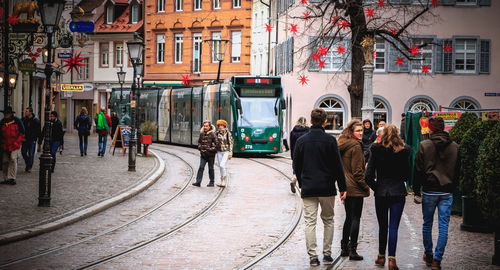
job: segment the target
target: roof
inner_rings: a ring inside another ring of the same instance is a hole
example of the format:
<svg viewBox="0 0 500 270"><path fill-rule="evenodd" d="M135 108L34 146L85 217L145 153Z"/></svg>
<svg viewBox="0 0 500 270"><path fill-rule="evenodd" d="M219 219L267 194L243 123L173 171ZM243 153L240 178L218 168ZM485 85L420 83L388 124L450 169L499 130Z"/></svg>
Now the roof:
<svg viewBox="0 0 500 270"><path fill-rule="evenodd" d="M137 24L129 24L129 20L130 6L128 6L121 16L110 25L104 23L104 13L99 17L95 24L95 28L94 32L99 33L106 33L127 32L137 32L141 28L143 24L143 19L139 20ZM119 0L124 1L126 0Z"/></svg>
<svg viewBox="0 0 500 270"><path fill-rule="evenodd" d="M82 0L77 6L81 7L86 13L92 12L95 8L99 7L104 1L105 0Z"/></svg>

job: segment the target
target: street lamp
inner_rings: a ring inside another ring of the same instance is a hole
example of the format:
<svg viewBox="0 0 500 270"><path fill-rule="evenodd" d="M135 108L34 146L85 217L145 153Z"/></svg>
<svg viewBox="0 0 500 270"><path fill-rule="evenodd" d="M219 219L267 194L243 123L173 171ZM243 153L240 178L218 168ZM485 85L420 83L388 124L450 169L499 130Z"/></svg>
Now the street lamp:
<svg viewBox="0 0 500 270"><path fill-rule="evenodd" d="M11 89L15 88L17 82L18 74L16 73L9 73L8 76L8 80L9 86ZM3 79L2 80L3 82Z"/></svg>
<svg viewBox="0 0 500 270"><path fill-rule="evenodd" d="M122 65L120 68L120 71L117 72L118 80L121 87L120 90L120 102L122 101L122 97L123 85L125 81L126 72L124 71L123 70Z"/></svg>
<svg viewBox="0 0 500 270"><path fill-rule="evenodd" d="M228 40L214 39L210 39L208 40L204 40L204 42L208 42L212 53L212 59L219 62L217 76L216 82L219 82L220 74L221 64L224 60L226 48L226 44L230 41Z"/></svg>
<svg viewBox="0 0 500 270"><path fill-rule="evenodd" d="M127 42L127 46L130 60L133 66L133 78L132 91L130 99L131 119L132 120L131 127L132 137L130 141L129 158L128 171L135 171L136 152L137 140L137 130L136 126L137 122L136 115L136 90L137 64L141 62L144 46L144 44L140 41L135 40Z"/></svg>
<svg viewBox="0 0 500 270"><path fill-rule="evenodd" d="M47 128L44 131L44 139L43 152L40 158L39 185L39 201L38 206L50 206L51 184L51 174L52 158L50 154L50 141L52 129L52 124L49 119L50 109L50 101L51 77L53 72L52 61L52 42L54 30L58 26L63 9L65 4L65 0L38 0L38 5L41 18L47 37L47 61L44 72L46 76L46 85L45 96L46 100L45 109L45 124Z"/></svg>

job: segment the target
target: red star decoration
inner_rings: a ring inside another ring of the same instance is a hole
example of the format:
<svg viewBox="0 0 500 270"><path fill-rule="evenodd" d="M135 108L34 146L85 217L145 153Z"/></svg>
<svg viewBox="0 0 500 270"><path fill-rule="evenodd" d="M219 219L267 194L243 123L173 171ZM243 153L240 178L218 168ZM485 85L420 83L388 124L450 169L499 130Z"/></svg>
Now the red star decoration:
<svg viewBox="0 0 500 270"><path fill-rule="evenodd" d="M305 5L307 5L307 0L301 0L300 3L300 4Z"/></svg>
<svg viewBox="0 0 500 270"><path fill-rule="evenodd" d="M304 12L303 14L304 16L304 18L307 22L310 18L310 13L308 12Z"/></svg>
<svg viewBox="0 0 500 270"><path fill-rule="evenodd" d="M191 79L188 77L190 77L189 73L188 75L181 75L182 79L182 84L188 86L190 83Z"/></svg>
<svg viewBox="0 0 500 270"><path fill-rule="evenodd" d="M396 61L396 65L401 66L405 63L403 58L401 57L397 57Z"/></svg>
<svg viewBox="0 0 500 270"><path fill-rule="evenodd" d="M444 52L446 53L450 53L452 50L453 49L451 45L449 44L447 44L444 48Z"/></svg>
<svg viewBox="0 0 500 270"><path fill-rule="evenodd" d="M340 55L341 54L345 53L346 50L344 46L341 45L337 47L337 51Z"/></svg>
<svg viewBox="0 0 500 270"><path fill-rule="evenodd" d="M373 58L375 59L378 54L377 55L376 50L374 50L373 53Z"/></svg>
<svg viewBox="0 0 500 270"><path fill-rule="evenodd" d="M337 24L338 20L339 22L339 17L337 16L333 16L332 19L332 24Z"/></svg>
<svg viewBox="0 0 500 270"><path fill-rule="evenodd" d="M320 60L318 63L318 68L325 68L325 64L326 60Z"/></svg>
<svg viewBox="0 0 500 270"><path fill-rule="evenodd" d="M9 16L7 20L10 25L15 25L19 22L19 18L15 15L11 15L13 16Z"/></svg>
<svg viewBox="0 0 500 270"><path fill-rule="evenodd" d="M430 65L422 65L422 73L426 74L430 72Z"/></svg>
<svg viewBox="0 0 500 270"><path fill-rule="evenodd" d="M272 25L268 24L265 24L266 30L266 32L271 32L272 28Z"/></svg>
<svg viewBox="0 0 500 270"><path fill-rule="evenodd" d="M371 18L373 18L375 14L375 10L373 9L367 9L365 13L366 13L366 17Z"/></svg>
<svg viewBox="0 0 500 270"><path fill-rule="evenodd" d="M318 53L322 56L326 55L329 51L327 47L323 47L321 45L317 52Z"/></svg>
<svg viewBox="0 0 500 270"><path fill-rule="evenodd" d="M438 0L432 0L431 6L433 7L437 7L438 5Z"/></svg>
<svg viewBox="0 0 500 270"><path fill-rule="evenodd" d="M298 79L299 79L299 83L303 84L301 85L303 86L308 83L306 82L309 81L306 76L302 75L300 75Z"/></svg>
<svg viewBox="0 0 500 270"><path fill-rule="evenodd" d="M313 54L313 60L315 61L319 61L320 60L322 55L318 52L317 52Z"/></svg>
<svg viewBox="0 0 500 270"><path fill-rule="evenodd" d="M342 20L338 22L338 26L339 25L341 29L345 29L350 27L350 23L349 22L345 20Z"/></svg>
<svg viewBox="0 0 500 270"><path fill-rule="evenodd" d="M294 33L298 31L297 28L297 24L291 24L290 26L290 30L293 34Z"/></svg>
<svg viewBox="0 0 500 270"><path fill-rule="evenodd" d="M80 58L80 53L79 53L74 56L73 56L68 59L61 60L67 63L63 66L61 67L63 68L67 67L68 68L66 72L68 72L73 69L75 69L79 75L79 72L78 67L83 66L85 66L85 64L80 62L86 58Z"/></svg>
<svg viewBox="0 0 500 270"><path fill-rule="evenodd" d="M412 56L418 55L419 54L419 50L418 46L411 46L410 50L409 50Z"/></svg>
<svg viewBox="0 0 500 270"><path fill-rule="evenodd" d="M378 0L378 7L384 7L385 5L384 0Z"/></svg>
<svg viewBox="0 0 500 270"><path fill-rule="evenodd" d="M397 34L397 30L396 29L392 29L390 30L393 35L396 35Z"/></svg>

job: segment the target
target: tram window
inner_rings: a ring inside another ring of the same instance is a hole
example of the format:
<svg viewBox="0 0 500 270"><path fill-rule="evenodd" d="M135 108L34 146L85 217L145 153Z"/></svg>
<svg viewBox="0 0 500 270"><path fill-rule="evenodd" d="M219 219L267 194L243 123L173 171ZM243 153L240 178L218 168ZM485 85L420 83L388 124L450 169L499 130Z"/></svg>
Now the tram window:
<svg viewBox="0 0 500 270"><path fill-rule="evenodd" d="M277 126L279 125L278 118L275 114L274 111L276 99L274 98L241 98L242 114L240 114L238 120L240 126L247 126L254 127L252 126L266 127Z"/></svg>

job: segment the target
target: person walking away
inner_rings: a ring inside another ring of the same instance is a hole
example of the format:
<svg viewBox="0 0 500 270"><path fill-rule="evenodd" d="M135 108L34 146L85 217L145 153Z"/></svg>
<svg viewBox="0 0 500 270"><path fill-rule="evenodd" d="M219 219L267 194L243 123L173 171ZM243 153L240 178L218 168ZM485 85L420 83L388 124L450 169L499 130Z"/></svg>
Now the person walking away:
<svg viewBox="0 0 500 270"><path fill-rule="evenodd" d="M401 116L400 133L401 138L404 140L405 140L405 121L406 123L405 116L406 116L405 113L402 113Z"/></svg>
<svg viewBox="0 0 500 270"><path fill-rule="evenodd" d="M52 158L52 162L51 171L53 174L55 167L56 161L56 157L58 149L64 145L64 133L62 123L58 118L58 114L55 110L50 113L50 122L52 123L52 127L50 141L50 153ZM46 130L49 127L46 122L43 129L43 134L45 134ZM44 138L42 135L38 143L41 145Z"/></svg>
<svg viewBox="0 0 500 270"><path fill-rule="evenodd" d="M327 113L322 109L316 108L311 113L311 122L312 126L309 132L298 139L295 146L293 161L293 168L297 176L298 182L301 189L301 195L304 207L305 233L307 250L310 260L310 266L316 266L320 264L316 250L316 224L318 208L318 203L321 207L321 217L324 226L323 249L323 262L330 264L333 263L331 248L334 228L333 224L335 196L338 194L335 187L335 181L340 192L340 199L344 201L346 194L346 184L342 165L336 139L332 136L326 134L324 128L327 123Z"/></svg>
<svg viewBox="0 0 500 270"><path fill-rule="evenodd" d="M33 113L33 108L27 107L25 110L25 116L22 120L23 124L25 128L25 138L22 143L21 152L26 165L25 172L30 173L33 166L36 148L36 144L37 140L41 137L41 124L39 120Z"/></svg>
<svg viewBox="0 0 500 270"><path fill-rule="evenodd" d="M0 137L2 152L2 168L4 181L0 182L2 184L16 185L17 165L17 157L20 151L22 143L24 139L25 133L24 127L22 121L18 118L14 116L15 113L10 106L7 106L3 112L4 118L0 122Z"/></svg>
<svg viewBox="0 0 500 270"><path fill-rule="evenodd" d="M80 114L76 119L74 123L74 128L79 131L78 132L79 140L79 144L81 156L85 155L86 156L87 155L88 137L90 135L91 125L91 121L89 116L88 115L87 110L84 106L81 110Z"/></svg>
<svg viewBox="0 0 500 270"><path fill-rule="evenodd" d="M362 148L364 155L365 161L368 161L368 155L369 155L368 151L370 147L370 146L376 139L376 134L373 128L372 122L368 119L364 119L366 120L363 120L363 129L362 144Z"/></svg>
<svg viewBox="0 0 500 270"><path fill-rule="evenodd" d="M370 158L367 166L365 178L366 182L374 192L376 212L379 228L379 250L375 265L384 266L386 259L385 257L387 244L388 248L389 270L395 270L399 269L396 262L396 251L399 226L405 203L405 196L407 195L405 183L410 177L410 172L409 159L411 152L411 148L405 145L403 140L399 136L396 126L392 125L387 125L383 130L379 143L374 143L370 149Z"/></svg>
<svg viewBox="0 0 500 270"><path fill-rule="evenodd" d="M441 264L447 242L449 225L453 198L452 194L458 182L459 158L458 160L459 145L451 141L448 133L444 131L444 120L440 117L431 117L429 120L430 138L421 142L418 148L415 158L414 173L415 173L413 190L415 195L415 203L422 203L423 225L422 231L424 250L423 258L427 266L431 266L433 270L441 269ZM432 230L434 213L437 208L438 214L439 234L434 253L433 252Z"/></svg>
<svg viewBox="0 0 500 270"><path fill-rule="evenodd" d="M191 185L195 186L200 187L203 176L204 169L206 164L208 163L209 171L209 177L210 181L207 187L214 187L214 180L215 176L214 171L214 163L215 157L217 150L217 138L215 134L215 128L210 121L204 121L202 129L200 130L200 134L198 142L198 148L200 152L200 165L197 174L196 182Z"/></svg>
<svg viewBox="0 0 500 270"><path fill-rule="evenodd" d="M309 131L309 127L307 125L307 121L305 117L299 117L299 118L296 123L296 124L290 133L290 143L291 157L293 161L293 156L296 142L298 139ZM297 178L295 172L293 174L292 181L290 184L291 191L292 193L296 193L296 188Z"/></svg>
<svg viewBox="0 0 500 270"><path fill-rule="evenodd" d="M225 187L226 183L227 175L226 167L227 161L231 159L233 151L233 139L227 127L228 125L225 120L218 120L216 123L218 129L216 133L216 137L218 142L217 147L217 157L220 169L221 179L221 183L216 186Z"/></svg>
<svg viewBox="0 0 500 270"><path fill-rule="evenodd" d="M116 112L112 112L111 117L111 131L110 136L112 141L113 139L113 137L119 124L119 119Z"/></svg>
<svg viewBox="0 0 500 270"><path fill-rule="evenodd" d="M286 130L284 130L282 131L283 141L283 146L285 147L285 151L289 151L290 149L288 143L288 134Z"/></svg>
<svg viewBox="0 0 500 270"><path fill-rule="evenodd" d="M98 134L98 156L104 157L106 146L107 140L107 136L109 133L112 126L111 120L109 116L106 112L106 108L105 107L101 107L101 111L100 112L95 118L96 129Z"/></svg>
<svg viewBox="0 0 500 270"><path fill-rule="evenodd" d="M359 233L360 221L363 205L363 198L370 196L369 187L365 181L364 177L365 169L365 163L361 140L363 135L363 126L360 120L352 120L345 127L340 136L338 141L347 187L347 194L343 204L346 212L346 216L343 228L343 236L341 242L341 256L349 256L349 260L364 260L357 252L357 243Z"/></svg>

